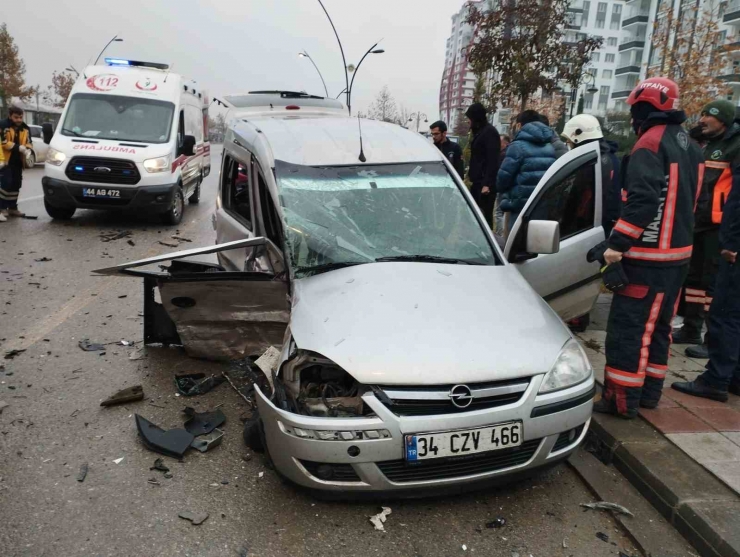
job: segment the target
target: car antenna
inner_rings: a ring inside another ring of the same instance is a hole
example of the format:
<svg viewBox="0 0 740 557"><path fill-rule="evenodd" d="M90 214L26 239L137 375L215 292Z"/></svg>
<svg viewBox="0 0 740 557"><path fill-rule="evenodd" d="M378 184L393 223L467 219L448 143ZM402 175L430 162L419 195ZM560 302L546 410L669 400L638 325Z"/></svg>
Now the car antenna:
<svg viewBox="0 0 740 557"><path fill-rule="evenodd" d="M361 126L360 116L358 113L358 125L359 131L360 145L360 149L359 160L364 163L367 160L364 154L363 149L362 135Z"/></svg>
<svg viewBox="0 0 740 557"><path fill-rule="evenodd" d="M174 63L168 67L167 72L166 74L163 82L166 83L167 81L167 79L171 70L174 66Z"/></svg>

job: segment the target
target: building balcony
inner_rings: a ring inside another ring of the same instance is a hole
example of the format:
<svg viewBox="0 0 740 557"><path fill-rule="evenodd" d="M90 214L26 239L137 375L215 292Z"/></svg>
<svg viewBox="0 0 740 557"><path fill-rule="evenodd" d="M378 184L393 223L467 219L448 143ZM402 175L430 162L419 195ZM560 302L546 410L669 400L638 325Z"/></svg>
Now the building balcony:
<svg viewBox="0 0 740 557"><path fill-rule="evenodd" d="M611 98L614 99L621 99L629 97L631 90L623 90L619 91L615 91L611 93Z"/></svg>
<svg viewBox="0 0 740 557"><path fill-rule="evenodd" d="M740 85L740 73L732 73L718 76L718 80L719 79L731 85Z"/></svg>
<svg viewBox="0 0 740 557"><path fill-rule="evenodd" d="M583 13L584 10L583 5L583 0L573 0L570 5L569 5L567 10L568 12L577 13Z"/></svg>
<svg viewBox="0 0 740 557"><path fill-rule="evenodd" d="M740 0L732 0L727 6L723 18L723 23L733 25L740 25Z"/></svg>
<svg viewBox="0 0 740 557"><path fill-rule="evenodd" d="M644 49L646 41L646 36L626 36L621 39L618 49L619 52L622 52L634 49Z"/></svg>
<svg viewBox="0 0 740 557"><path fill-rule="evenodd" d="M622 22L622 28L624 29L632 26L639 25L645 25L649 22L650 16L650 12L648 11L638 10L640 11L635 10L634 12L627 14L625 18Z"/></svg>
<svg viewBox="0 0 740 557"><path fill-rule="evenodd" d="M640 74L640 65L629 65L620 67L615 70L615 75L617 76L631 74Z"/></svg>

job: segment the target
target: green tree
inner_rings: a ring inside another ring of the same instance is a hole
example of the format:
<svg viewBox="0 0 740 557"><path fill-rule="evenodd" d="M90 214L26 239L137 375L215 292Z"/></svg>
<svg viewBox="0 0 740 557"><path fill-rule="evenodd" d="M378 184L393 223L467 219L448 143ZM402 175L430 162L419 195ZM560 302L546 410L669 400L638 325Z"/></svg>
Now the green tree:
<svg viewBox="0 0 740 557"><path fill-rule="evenodd" d="M497 106L513 94L519 101L521 110L525 109L530 98L539 90L550 92L561 82L576 83L580 81L584 68L590 61L591 53L600 47L603 39L595 37L571 37L566 34L566 27L572 20L573 14L567 10L572 0L550 0L543 2L528 0L500 0L497 9L487 10L471 5L467 21L475 30L475 38L468 54L469 62L475 74L479 76L487 76L486 87L489 106Z"/></svg>
<svg viewBox="0 0 740 557"><path fill-rule="evenodd" d="M25 84L25 65L22 59L20 58L18 49L13 38L10 34L5 23L0 26L0 104L3 109L3 117L5 114L5 109L9 104L12 97L18 97L24 100L34 95L35 89Z"/></svg>

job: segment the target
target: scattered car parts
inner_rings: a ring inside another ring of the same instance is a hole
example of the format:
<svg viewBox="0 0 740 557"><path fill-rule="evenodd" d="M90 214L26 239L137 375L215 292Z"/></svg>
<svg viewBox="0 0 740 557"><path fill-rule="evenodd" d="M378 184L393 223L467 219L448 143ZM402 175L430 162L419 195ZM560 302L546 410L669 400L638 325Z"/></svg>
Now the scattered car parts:
<svg viewBox="0 0 740 557"><path fill-rule="evenodd" d="M590 503L586 503L579 505L582 507L594 510L606 510L611 511L617 514L622 514L631 517L635 517L627 508L617 504L608 502L600 501L602 502Z"/></svg>
<svg viewBox="0 0 740 557"><path fill-rule="evenodd" d="M105 346L99 343L92 342L88 339L81 339L78 344L81 349L85 351L106 351Z"/></svg>
<svg viewBox="0 0 740 557"><path fill-rule="evenodd" d="M85 479L88 473L89 466L87 463L83 463L80 467L80 470L76 478L78 482L84 482Z"/></svg>
<svg viewBox="0 0 740 557"><path fill-rule="evenodd" d="M185 422L184 426L187 431L197 437L198 436L207 434L225 422L226 418L222 411L219 409L213 412L206 412L198 413L192 407L187 407L182 411L190 418Z"/></svg>
<svg viewBox="0 0 740 557"><path fill-rule="evenodd" d="M382 511L376 515L369 517L370 522L371 522L377 531L381 531L385 532L384 523L386 522L387 516L391 514L392 512L391 508L387 507L382 507Z"/></svg>
<svg viewBox="0 0 740 557"><path fill-rule="evenodd" d="M166 466L161 458L157 458L154 462L154 466L150 467L150 471L152 470L156 470L161 471L165 473L169 472L170 469Z"/></svg>
<svg viewBox="0 0 740 557"><path fill-rule="evenodd" d="M191 396L203 394L208 392L225 381L225 377L220 377L213 375L207 376L203 373L196 373L194 374L181 374L175 376L175 383L179 392L185 396Z"/></svg>
<svg viewBox="0 0 740 557"><path fill-rule="evenodd" d="M135 420L140 435L145 446L151 450L169 456L176 458L181 458L190 446L195 437L192 434L182 429L163 430L163 429L139 415L135 413Z"/></svg>
<svg viewBox="0 0 740 557"><path fill-rule="evenodd" d="M143 400L144 396L143 386L139 385L135 385L121 390L115 393L105 400L100 403L100 406L106 407L124 403Z"/></svg>
<svg viewBox="0 0 740 557"><path fill-rule="evenodd" d="M208 451L212 448L220 445L224 434L222 430L215 428L212 433L195 438L191 444L192 447L201 452L204 453Z"/></svg>
<svg viewBox="0 0 740 557"><path fill-rule="evenodd" d="M199 525L206 521L209 517L209 513L201 513L189 511L183 511L178 514L179 517L190 521L194 525Z"/></svg>

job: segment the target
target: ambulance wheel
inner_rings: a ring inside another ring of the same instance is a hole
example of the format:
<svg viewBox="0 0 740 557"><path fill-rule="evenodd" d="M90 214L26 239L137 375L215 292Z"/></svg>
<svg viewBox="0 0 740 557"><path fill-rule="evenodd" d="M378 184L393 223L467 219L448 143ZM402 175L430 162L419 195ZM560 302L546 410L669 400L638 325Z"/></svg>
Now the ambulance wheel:
<svg viewBox="0 0 740 557"><path fill-rule="evenodd" d="M202 177L199 179L195 189L188 199L189 204L198 204L200 200L201 190L201 186L203 178Z"/></svg>
<svg viewBox="0 0 740 557"><path fill-rule="evenodd" d="M51 205L44 199L44 205L47 213L52 219L59 220L70 220L73 216L76 210L74 207L70 208L58 208Z"/></svg>
<svg viewBox="0 0 740 557"><path fill-rule="evenodd" d="M162 216L164 223L170 225L177 225L182 221L185 205L182 187L177 187L173 193L171 205L168 209Z"/></svg>

